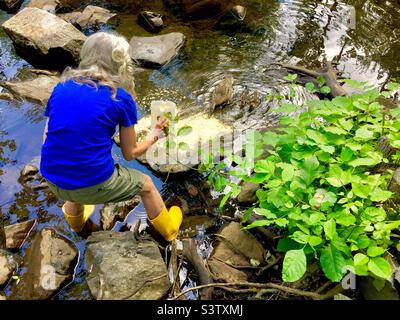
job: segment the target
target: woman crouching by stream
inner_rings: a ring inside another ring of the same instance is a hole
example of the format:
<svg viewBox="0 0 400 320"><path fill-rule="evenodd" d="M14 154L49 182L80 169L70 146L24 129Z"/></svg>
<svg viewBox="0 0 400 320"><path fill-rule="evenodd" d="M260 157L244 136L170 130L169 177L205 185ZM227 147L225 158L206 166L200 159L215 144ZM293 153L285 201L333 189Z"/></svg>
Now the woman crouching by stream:
<svg viewBox="0 0 400 320"><path fill-rule="evenodd" d="M101 32L88 37L80 52L80 63L77 69L67 69L64 73L61 81L54 89L46 107L45 114L47 120L43 136L40 170L42 175L47 181L51 190L60 198L66 201L62 208L64 215L72 230L80 233L92 213L96 204L112 203L130 200L138 193L141 197L150 222L154 227L167 241L171 241L177 236L182 219L182 213L179 207L173 206L168 210L150 177L136 170L115 164L112 156L113 136L118 125L119 127L122 154L125 160L133 160L146 152L163 134L163 130L167 125L166 119L161 119L152 130L145 141L137 142L135 129L138 119L136 105L133 99L134 91L133 65L129 53L129 43L122 37L107 33Z"/></svg>

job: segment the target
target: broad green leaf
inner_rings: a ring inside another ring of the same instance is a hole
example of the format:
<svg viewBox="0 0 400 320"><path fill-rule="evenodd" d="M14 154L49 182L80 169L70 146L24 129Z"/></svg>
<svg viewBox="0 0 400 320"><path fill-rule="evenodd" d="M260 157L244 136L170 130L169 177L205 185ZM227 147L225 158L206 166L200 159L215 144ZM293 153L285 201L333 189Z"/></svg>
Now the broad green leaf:
<svg viewBox="0 0 400 320"><path fill-rule="evenodd" d="M346 147L344 147L341 152L341 160L345 163L351 160L353 156L354 152L350 148Z"/></svg>
<svg viewBox="0 0 400 320"><path fill-rule="evenodd" d="M295 231L291 237L294 240L299 243L304 244L308 243L308 241L310 236L300 231Z"/></svg>
<svg viewBox="0 0 400 320"><path fill-rule="evenodd" d="M255 208L254 211L255 214L263 216L268 219L273 219L277 218L276 214L271 212L270 210L262 208Z"/></svg>
<svg viewBox="0 0 400 320"><path fill-rule="evenodd" d="M321 251L320 262L322 269L327 277L334 282L339 282L343 277L345 270L346 263L345 259L340 251L330 244L325 248Z"/></svg>
<svg viewBox="0 0 400 320"><path fill-rule="evenodd" d="M178 136L186 136L192 133L193 129L191 126L185 126L183 127L182 127L178 130L177 135Z"/></svg>
<svg viewBox="0 0 400 320"><path fill-rule="evenodd" d="M180 142L178 145L178 148L183 151L188 151L189 149L189 148L188 144L184 142Z"/></svg>
<svg viewBox="0 0 400 320"><path fill-rule="evenodd" d="M282 168L282 180L284 183L290 181L292 181L295 175L295 173L296 167L290 164L286 163L280 163L275 166Z"/></svg>
<svg viewBox="0 0 400 320"><path fill-rule="evenodd" d="M354 257L354 265L357 266L362 265L366 265L368 263L369 259L366 255L361 253L357 253Z"/></svg>
<svg viewBox="0 0 400 320"><path fill-rule="evenodd" d="M376 258L371 258L368 264L368 267L371 272L375 275L379 277L384 279L388 279L391 277L392 273L392 268L388 261L381 257L374 257Z"/></svg>
<svg viewBox="0 0 400 320"><path fill-rule="evenodd" d="M368 128L362 127L356 131L356 133L355 137L361 139L371 139L373 136L374 132L371 130L366 129Z"/></svg>
<svg viewBox="0 0 400 320"><path fill-rule="evenodd" d="M309 240L308 242L310 246L315 247L323 243L323 239L320 237L314 236L310 236Z"/></svg>
<svg viewBox="0 0 400 320"><path fill-rule="evenodd" d="M301 171L300 176L307 185L310 185L320 174L319 166L320 164L318 160L315 156L313 156L306 158L300 165Z"/></svg>
<svg viewBox="0 0 400 320"><path fill-rule="evenodd" d="M267 173L272 175L274 173L275 169L275 165L272 161L266 160L259 160L255 163L254 170L257 173Z"/></svg>
<svg viewBox="0 0 400 320"><path fill-rule="evenodd" d="M385 191L379 188L375 188L377 189L373 190L370 196L371 201L378 202L383 202L391 198L391 197L393 193L389 191Z"/></svg>
<svg viewBox="0 0 400 320"><path fill-rule="evenodd" d="M286 253L284 259L283 263L282 276L284 282L294 282L302 278L306 271L307 263L305 254L303 250L291 250Z"/></svg>
<svg viewBox="0 0 400 320"><path fill-rule="evenodd" d="M253 222L252 223L245 227L243 228L247 230L250 229L257 227L261 227L270 226L274 222L270 220L257 220Z"/></svg>
<svg viewBox="0 0 400 320"><path fill-rule="evenodd" d="M383 255L386 251L387 250L381 247L376 246L372 246L367 249L367 255L370 257L375 257Z"/></svg>
<svg viewBox="0 0 400 320"><path fill-rule="evenodd" d="M318 131L309 129L306 132L307 137L314 141L318 144L320 144L324 145L328 142L325 136L319 132Z"/></svg>
<svg viewBox="0 0 400 320"><path fill-rule="evenodd" d="M347 133L348 132L343 129L335 126L330 126L325 128L325 131L328 132L339 135L346 135Z"/></svg>
<svg viewBox="0 0 400 320"><path fill-rule="evenodd" d="M323 225L324 230L326 235L328 239L332 240L336 235L337 234L336 227L336 223L334 219L329 219L331 220L326 221Z"/></svg>

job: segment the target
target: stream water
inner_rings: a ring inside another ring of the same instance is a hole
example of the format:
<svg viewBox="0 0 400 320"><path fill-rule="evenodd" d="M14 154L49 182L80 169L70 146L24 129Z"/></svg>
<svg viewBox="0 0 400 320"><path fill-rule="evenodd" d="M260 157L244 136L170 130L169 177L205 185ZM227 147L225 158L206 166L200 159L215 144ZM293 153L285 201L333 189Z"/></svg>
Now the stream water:
<svg viewBox="0 0 400 320"><path fill-rule="evenodd" d="M324 58L335 61L344 77L381 84L389 77L400 80L400 1L383 1L377 0L357 1L263 0L235 1L247 7L248 29L237 32L216 29L212 20L189 22L177 18L159 1L138 1L144 3L141 8L158 12L166 16L167 27L161 32L183 31L187 38L184 53L160 70L138 70L136 77L140 116L148 113L150 101L162 98L174 101L183 109L192 107L197 96L215 80L225 73L231 73L235 79L235 84L256 90L262 94L269 87L275 86L278 81L267 72L278 62L298 63L311 68L318 67ZM26 102L21 103L0 101L0 217L3 216L6 225L34 218L38 220L37 230L50 226L74 242L83 254L85 242L69 229L56 202L45 193L26 189L18 181L20 170L28 163L38 165L40 158L41 137L44 124L43 107ZM10 40L0 27L0 80L8 80L18 75L18 70L30 65L15 54ZM165 197L182 192L181 184L182 176L178 179L158 177L137 162L128 163L123 160L119 148L114 148L115 161L136 168L152 176L157 186ZM74 281L60 292L54 299L92 299L85 284L84 262L82 253ZM137 11L122 12L106 29L114 29L128 38L134 35L151 35L136 24ZM11 16L0 11L0 24ZM196 178L195 174L184 176L189 181ZM106 1L96 1L97 5L106 6ZM93 221L99 223L98 209ZM204 236L201 230L196 236ZM9 295L9 289L5 287L5 293ZM89 35L94 30L86 30Z"/></svg>

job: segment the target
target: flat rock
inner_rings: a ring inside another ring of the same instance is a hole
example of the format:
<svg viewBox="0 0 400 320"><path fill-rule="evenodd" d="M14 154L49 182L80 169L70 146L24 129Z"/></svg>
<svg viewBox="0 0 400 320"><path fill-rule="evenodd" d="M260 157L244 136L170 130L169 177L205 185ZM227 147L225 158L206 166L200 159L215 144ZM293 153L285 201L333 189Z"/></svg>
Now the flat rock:
<svg viewBox="0 0 400 320"><path fill-rule="evenodd" d="M30 0L27 6L28 7L42 9L51 13L55 13L56 9L58 9L60 2L57 0Z"/></svg>
<svg viewBox="0 0 400 320"><path fill-rule="evenodd" d="M109 19L115 16L116 14L104 8L96 6L89 5L81 12L74 12L70 13L60 14L58 16L68 22L72 23L73 25L77 25L81 28L94 25L96 26L103 23L107 23Z"/></svg>
<svg viewBox="0 0 400 320"><path fill-rule="evenodd" d="M6 296L2 294L0 294L0 301L2 301L7 300Z"/></svg>
<svg viewBox="0 0 400 320"><path fill-rule="evenodd" d="M253 235L246 231L241 229L240 224L232 221L219 232L217 238L219 241L209 259L207 262L214 279L228 282L247 281L248 277L247 273L234 267L252 266L254 262L260 264L265 261L265 251L263 247Z"/></svg>
<svg viewBox="0 0 400 320"><path fill-rule="evenodd" d="M231 138L233 134L232 126L226 125L216 118L210 117L203 113L199 113L179 120L175 125L175 132L174 144L167 145L167 138L162 138L149 149L146 154L138 158L139 161L148 165L154 170L161 173L176 173L185 172L198 165L202 161L198 151L200 147L203 148L207 145L210 145L210 141L216 142L220 142L221 137L226 137ZM145 138L150 131L151 123L151 119L148 115L140 120L136 128L139 137ZM182 136L177 136L179 129L191 127L191 132ZM229 138L220 145L224 147L229 147ZM217 145L214 142L213 146Z"/></svg>
<svg viewBox="0 0 400 320"><path fill-rule="evenodd" d="M248 277L246 273L237 269L234 268L225 263L215 259L209 259L207 263L210 270L215 281L234 282L244 282L248 280Z"/></svg>
<svg viewBox="0 0 400 320"><path fill-rule="evenodd" d="M14 258L13 254L10 253L4 250L0 250L0 287L4 284L10 279L18 265Z"/></svg>
<svg viewBox="0 0 400 320"><path fill-rule="evenodd" d="M61 78L57 76L39 75L39 76L33 79L22 81L11 82L7 81L5 82L1 82L0 85L6 89L10 92L16 97L20 99L26 99L26 100L44 105L46 104L54 88Z"/></svg>
<svg viewBox="0 0 400 320"><path fill-rule="evenodd" d="M73 243L50 228L45 228L36 234L26 251L23 261L23 265L27 271L20 276L20 282L12 287L11 294L11 299L22 300L41 300L50 298L64 285L72 280L78 257L78 251Z"/></svg>
<svg viewBox="0 0 400 320"><path fill-rule="evenodd" d="M182 33L174 32L168 34L151 37L132 37L130 42L131 50L130 54L133 60L140 66L154 68L158 68L167 64L178 55L185 42L185 37Z"/></svg>
<svg viewBox="0 0 400 320"><path fill-rule="evenodd" d="M251 266L253 262L263 263L265 260L266 254L265 250L258 240L250 233L246 230L242 230L240 224L236 222L231 222L223 228L218 237L221 241L221 242L217 244L211 257L217 258L219 260L225 261L233 265L246 266Z"/></svg>
<svg viewBox="0 0 400 320"><path fill-rule="evenodd" d="M138 195L131 200L119 203L112 203L106 204L100 211L101 230L111 230L114 226L117 221L124 221L128 214L132 210L139 204L141 200Z"/></svg>
<svg viewBox="0 0 400 320"><path fill-rule="evenodd" d="M35 218L27 221L7 226L4 228L6 239L6 245L8 249L16 249L21 247L30 233L36 222Z"/></svg>
<svg viewBox="0 0 400 320"><path fill-rule="evenodd" d="M85 258L89 274L87 278L87 282L91 293L96 300L158 300L165 296L171 285L168 278L167 268L162 258L158 247L155 242L148 240L137 241L131 232L124 232L114 233L109 231L95 232L87 239Z"/></svg>
<svg viewBox="0 0 400 320"><path fill-rule="evenodd" d="M238 196L237 197L238 202L241 203L247 203L247 204L256 202L257 201L256 192L260 187L260 186L261 185L248 182L244 182L241 186L241 190Z"/></svg>
<svg viewBox="0 0 400 320"><path fill-rule="evenodd" d="M86 36L77 29L71 24L56 16L43 10L36 8L25 8L4 23L3 28L11 39L18 54L35 67L52 68L58 70L62 70L68 66L77 64L81 47L86 39Z"/></svg>

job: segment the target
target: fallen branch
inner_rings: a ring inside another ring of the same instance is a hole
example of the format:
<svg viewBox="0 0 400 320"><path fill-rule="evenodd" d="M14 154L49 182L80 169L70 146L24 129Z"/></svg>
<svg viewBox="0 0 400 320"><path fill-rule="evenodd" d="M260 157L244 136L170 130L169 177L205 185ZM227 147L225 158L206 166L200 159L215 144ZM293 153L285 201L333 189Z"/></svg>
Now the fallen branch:
<svg viewBox="0 0 400 320"><path fill-rule="evenodd" d="M0 249L6 249L6 237L4 229L3 221L0 220Z"/></svg>
<svg viewBox="0 0 400 320"><path fill-rule="evenodd" d="M200 283L203 285L209 285L213 283L212 277L206 268L204 263L200 256L199 256L197 252L197 248L195 240L191 239L183 239L183 254L193 266L200 279ZM211 287L207 287L208 290L203 291L200 295L201 300L210 300L212 296L213 288ZM179 293L175 298L180 296L183 294Z"/></svg>
<svg viewBox="0 0 400 320"><path fill-rule="evenodd" d="M257 276L259 276L274 266L280 261L281 261L282 257L282 256L277 257L279 258L275 258L275 260L271 263L266 266L261 268L257 273Z"/></svg>
<svg viewBox="0 0 400 320"><path fill-rule="evenodd" d="M197 290L215 287L223 288L226 287L232 287L236 286L241 287L248 287L266 289L275 289L286 293L313 299L314 300L326 300L332 298L338 292L334 291L329 292L326 294L321 294L297 289L277 284L273 283L261 283L239 282L233 282L231 283L214 283L196 286L185 290L173 298L172 300L175 300L181 296L186 294L189 292Z"/></svg>
<svg viewBox="0 0 400 320"><path fill-rule="evenodd" d="M338 81L336 73L333 68L331 62L327 61L323 70L319 71L315 71L299 66L292 65L288 64L280 64L283 68L309 76L314 78L323 77L327 85L331 89L331 93L333 97L340 96L345 96L349 94L345 91Z"/></svg>

